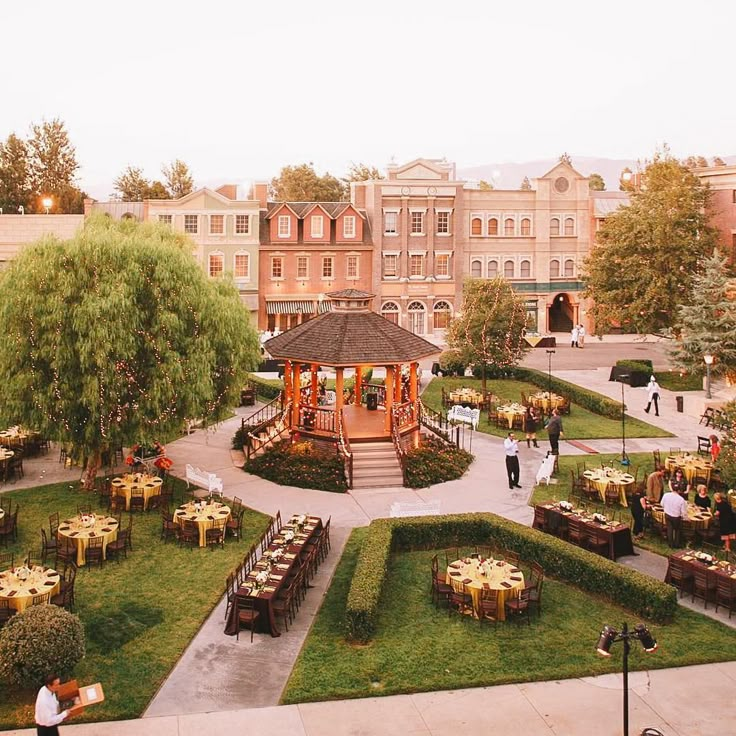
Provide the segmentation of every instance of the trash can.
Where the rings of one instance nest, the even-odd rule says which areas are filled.
[[[431,370],[431,373],[436,376],[440,373],[440,363],[438,362],[433,362]]]
[[[683,413],[684,409],[684,397],[682,396],[676,396],[676,404],[677,412],[682,413]]]
[[[378,406],[378,397],[377,393],[369,393],[366,397],[366,401],[367,409],[372,411],[377,410]]]

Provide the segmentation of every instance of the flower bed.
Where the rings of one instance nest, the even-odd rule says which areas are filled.
[[[409,451],[406,455],[405,477],[407,486],[413,488],[420,488],[459,478],[464,474],[474,459],[473,454],[452,445],[448,445],[437,438],[429,437],[424,439],[419,447]]]

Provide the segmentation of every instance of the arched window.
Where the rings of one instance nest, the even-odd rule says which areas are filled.
[[[408,330],[414,334],[421,335],[425,334],[425,316],[426,312],[425,307],[421,302],[416,301],[409,304],[408,308],[409,324]]]
[[[499,269],[498,266],[498,261],[494,260],[490,260],[487,265],[487,270],[488,278],[497,278]]]
[[[488,220],[487,225],[487,234],[492,236],[498,235],[498,230],[499,226],[498,219],[493,217]]]
[[[448,327],[451,316],[451,306],[445,301],[439,301],[434,305],[433,322],[434,329],[445,329]]]
[[[515,265],[513,260],[506,260],[504,263],[504,277],[508,279],[514,278],[515,272]]]
[[[387,302],[382,305],[381,309],[381,313],[383,317],[394,324],[399,324],[399,319],[400,313],[399,306],[394,302]]]
[[[515,222],[513,218],[506,218],[504,222],[504,236],[513,236],[515,233]]]
[[[482,278],[482,262],[479,260],[473,260],[471,263],[471,278]]]
[[[520,278],[530,278],[531,274],[531,264],[529,260],[522,260],[520,266]]]
[[[565,277],[572,277],[574,274],[574,259],[566,259],[564,265],[564,273]]]
[[[130,212],[125,212],[121,217],[122,220],[135,220],[137,219],[135,215],[134,214]]]
[[[560,235],[560,219],[555,217],[550,220],[550,236],[556,236]]]
[[[521,227],[520,231],[522,236],[531,236],[531,220],[528,218],[523,218],[521,221]]]
[[[210,277],[219,277],[223,275],[224,269],[224,254],[220,252],[214,252],[209,254],[209,268],[208,268]]]
[[[567,236],[574,236],[575,232],[575,223],[573,218],[569,217],[565,218],[564,225],[564,234]]]
[[[482,222],[481,218],[475,217],[471,219],[471,235],[482,235]]]
[[[560,276],[560,261],[554,258],[550,263],[550,278],[556,278]]]

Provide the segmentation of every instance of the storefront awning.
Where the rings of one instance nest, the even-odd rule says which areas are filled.
[[[267,301],[266,306],[266,313],[270,315],[275,314],[313,314],[315,311],[314,302],[310,300],[278,300],[274,301]]]
[[[321,314],[332,311],[332,304],[331,300],[324,300],[319,302],[318,303],[318,313]]]

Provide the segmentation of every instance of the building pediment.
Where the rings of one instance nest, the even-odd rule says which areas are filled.
[[[437,162],[424,159],[417,159],[401,166],[389,167],[389,179],[410,180],[448,180],[452,165],[442,162]]]

